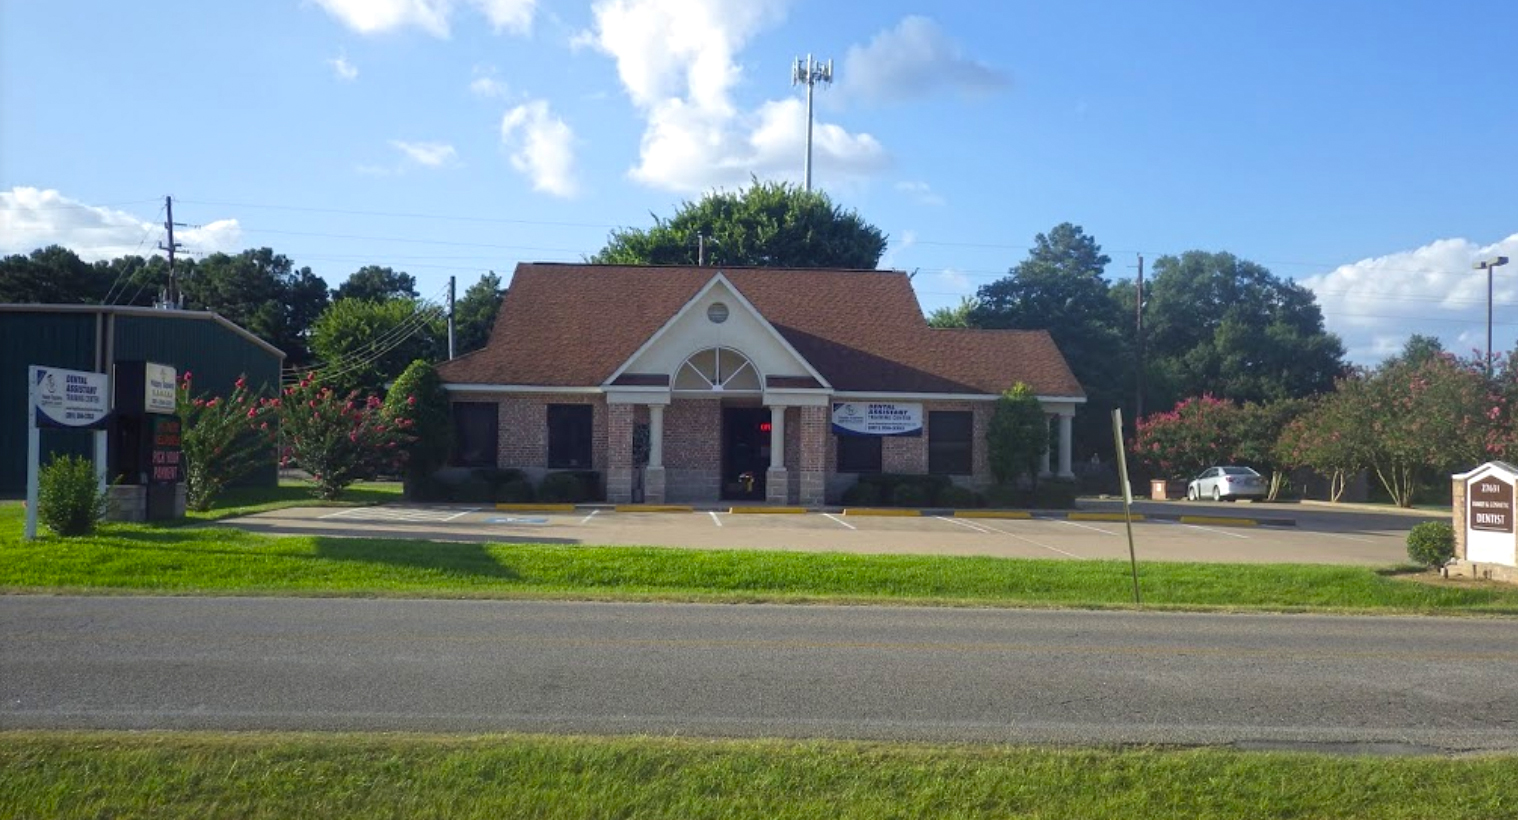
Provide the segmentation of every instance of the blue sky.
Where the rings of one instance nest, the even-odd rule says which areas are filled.
[[[1375,362],[1414,331],[1438,336],[1460,353],[1484,344],[1485,281],[1469,264],[1497,252],[1517,258],[1518,72],[1505,32],[1518,31],[1518,5],[1494,2],[1061,3],[798,3],[779,0],[277,0],[219,3],[7,2],[0,6],[0,253],[60,241],[95,259],[154,245],[161,196],[173,194],[185,244],[198,252],[270,245],[336,284],[363,263],[387,264],[413,273],[428,296],[457,274],[461,290],[489,268],[505,274],[520,260],[578,260],[600,248],[613,226],[642,226],[713,187],[739,187],[750,177],[800,179],[803,98],[789,83],[791,59],[809,52],[835,61],[836,83],[818,93],[815,183],[891,236],[884,265],[911,271],[925,309],[953,303],[1022,259],[1034,235],[1066,220],[1085,226],[1114,259],[1108,275],[1131,278],[1135,256],[1226,249],[1311,286],[1356,361]],[[1518,338],[1518,264],[1498,272],[1496,320],[1499,349]]]

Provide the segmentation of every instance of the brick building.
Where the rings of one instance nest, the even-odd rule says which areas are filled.
[[[991,483],[984,436],[997,396],[1019,380],[1032,386],[1056,426],[1054,470],[1046,453],[1044,471],[1070,477],[1071,417],[1085,395],[1047,332],[938,329],[928,326],[905,273],[890,271],[611,266],[535,263],[518,265],[487,347],[439,367],[454,404],[460,466],[518,467],[535,479],[560,468],[600,471],[609,501],[692,502],[742,499],[816,506],[836,499],[865,472],[942,473],[971,488]]]

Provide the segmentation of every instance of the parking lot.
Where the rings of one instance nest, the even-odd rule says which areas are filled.
[[[483,507],[388,505],[376,507],[286,509],[225,521],[230,526],[270,534],[388,537],[481,542],[659,546],[708,549],[751,549],[1072,559],[1127,559],[1126,529],[1121,521],[1071,520],[1063,513],[1036,514],[1033,519],[961,518],[951,515],[878,516],[823,512],[796,514],[740,514],[718,510],[682,512],[619,512],[610,507],[578,509],[572,512],[509,512]],[[1404,562],[1406,531],[1427,517],[1300,506],[1276,506],[1252,516],[1276,525],[1250,526],[1165,520],[1180,515],[1251,517],[1250,505],[1147,504],[1136,507],[1147,518],[1134,524],[1135,545],[1142,560],[1267,563],[1324,563],[1380,566]],[[1085,512],[1121,512],[1113,504],[1087,503]]]

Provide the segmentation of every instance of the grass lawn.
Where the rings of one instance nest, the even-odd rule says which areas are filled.
[[[214,521],[226,518],[294,507],[360,506],[378,504],[400,500],[402,489],[401,482],[361,482],[348,487],[337,501],[321,501],[312,494],[312,485],[306,482],[282,480],[277,487],[234,488],[225,492],[217,499],[213,509],[203,512],[190,512],[187,517],[192,521]]]
[[[875,603],[1008,606],[1121,607],[1130,604],[1131,584],[1127,562],[677,549],[539,544],[432,543],[419,541],[308,536],[272,537],[227,528],[108,525],[90,538],[20,540],[21,507],[0,505],[0,592],[122,592],[160,594],[366,596]],[[1145,605],[1150,608],[1518,614],[1518,589],[1488,585],[1423,583],[1390,571],[1322,565],[1229,565],[1156,562],[1140,565]]]
[[[14,817],[101,818],[233,817],[242,818],[632,818],[980,818],[1338,818],[1484,820],[1518,814],[1518,759],[1511,756],[1368,758],[1207,750],[1076,750],[810,742],[736,741],[518,736],[461,737],[351,735],[185,734],[0,732],[0,803]]]

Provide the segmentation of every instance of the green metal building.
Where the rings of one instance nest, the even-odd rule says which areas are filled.
[[[107,373],[115,363],[144,360],[174,366],[181,375],[192,371],[195,393],[228,394],[239,376],[246,376],[249,385],[271,396],[278,390],[284,353],[217,314],[206,312],[92,305],[0,304],[0,497],[19,497],[25,493],[27,417],[27,367],[37,365]],[[89,432],[45,429],[41,434],[43,463],[54,453],[92,454]],[[277,480],[277,465],[272,461],[243,483],[272,486]]]

